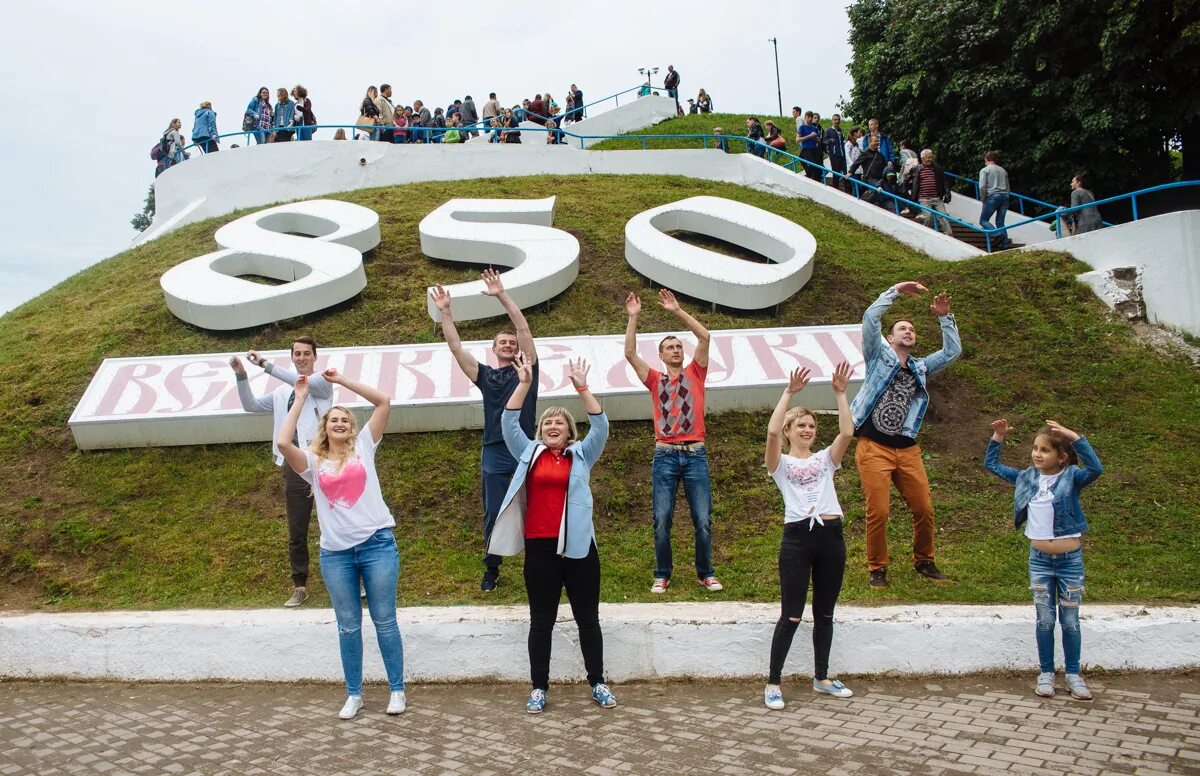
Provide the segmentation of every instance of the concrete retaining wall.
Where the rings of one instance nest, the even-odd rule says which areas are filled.
[[[0,676],[13,678],[62,677],[134,680],[341,680],[334,615],[328,609],[249,610],[0,615]],[[1033,606],[926,606],[840,607],[830,669],[836,674],[956,674],[992,669],[1036,670]],[[612,681],[674,677],[761,677],[765,672],[778,604],[715,603],[703,604],[602,604],[606,669]],[[398,612],[406,653],[406,676],[414,681],[527,680],[527,608],[523,606],[409,607]],[[1085,666],[1115,669],[1171,669],[1200,665],[1200,608],[1085,605],[1082,615]],[[584,674],[574,623],[562,618],[555,630],[552,675],[555,680],[580,680]],[[787,671],[807,676],[812,667],[808,614],[787,663]],[[382,679],[383,672],[369,619],[364,613],[365,662],[368,679]]]

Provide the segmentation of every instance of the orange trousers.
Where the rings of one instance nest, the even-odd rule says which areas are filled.
[[[887,526],[890,513],[890,490],[893,482],[911,511],[913,524],[913,565],[934,560],[934,515],[929,485],[919,445],[901,449],[887,446],[864,437],[858,437],[855,456],[865,502],[866,514],[866,540],[869,571],[888,567]]]

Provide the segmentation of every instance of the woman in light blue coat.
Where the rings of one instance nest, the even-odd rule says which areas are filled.
[[[210,101],[203,101],[195,112],[194,124],[190,139],[205,153],[219,152],[219,141],[216,123],[216,114]]]
[[[520,382],[507,402],[501,421],[506,445],[518,464],[487,543],[487,553],[511,556],[525,551],[524,581],[528,595],[531,619],[528,640],[532,690],[525,709],[532,714],[543,712],[548,689],[551,639],[561,594],[564,587],[579,631],[580,644],[593,700],[604,709],[617,706],[617,700],[604,681],[602,635],[598,617],[600,566],[592,520],[593,502],[590,486],[590,471],[600,456],[608,437],[609,421],[587,385],[588,366],[583,360],[570,362],[570,378],[589,417],[590,431],[581,441],[573,416],[563,407],[550,407],[543,412],[537,424],[535,439],[530,439],[520,428],[520,410],[532,382],[532,367],[520,353],[515,362]]]

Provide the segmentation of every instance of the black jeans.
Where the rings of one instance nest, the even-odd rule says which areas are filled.
[[[285,503],[289,537],[288,552],[293,585],[299,587],[307,586],[310,559],[309,554],[308,537],[314,503],[311,486],[285,462],[283,466]]]
[[[210,137],[204,136],[206,137],[196,137],[192,138],[193,143],[197,144],[200,149],[205,153],[211,153],[220,151],[219,146],[216,140]]]
[[[799,155],[802,159],[812,163],[811,165],[804,165],[806,176],[812,180],[821,181],[824,172],[821,168],[823,165],[823,156],[820,149],[811,149],[801,148]]]
[[[786,524],[779,554],[779,571],[781,590],[781,614],[775,628],[770,655],[769,684],[779,684],[784,663],[799,623],[792,620],[801,618],[806,600],[810,575],[812,582],[814,677],[820,680],[827,679],[829,654],[832,640],[834,608],[842,585],[846,559],[846,550],[841,519],[811,526],[808,520]]]
[[[836,175],[830,176],[829,185],[841,189],[845,188],[844,176],[847,168],[845,156],[829,156],[829,166],[834,172],[843,174],[840,176]]]
[[[579,560],[557,555],[557,539],[526,539],[524,575],[530,610],[530,624],[528,644],[532,688],[548,690],[552,634],[564,585],[577,627],[589,685],[593,686],[603,682],[603,642],[598,616],[600,581],[600,566],[596,545],[592,544],[586,557]]]

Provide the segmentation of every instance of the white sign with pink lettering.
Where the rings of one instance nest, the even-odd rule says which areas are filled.
[[[254,442],[270,440],[273,420],[269,414],[248,414],[241,409],[228,353],[105,359],[68,420],[79,449]],[[804,404],[815,409],[835,409],[829,379],[836,364],[844,359],[853,366],[856,383],[863,375],[860,325],[712,331],[706,402],[708,413],[730,410],[760,411],[773,407],[791,369],[800,366],[809,368],[814,376],[802,399]],[[352,378],[375,385],[393,398],[388,433],[480,428],[483,420],[480,393],[461,372],[444,343],[319,349],[318,371],[333,366]],[[653,412],[648,394],[624,359],[623,335],[548,338],[536,340],[540,366],[539,405],[562,404],[583,417],[567,374],[567,360],[583,356],[592,364],[589,384],[613,420],[649,419]],[[640,353],[653,366],[660,366],[656,348],[664,333],[642,333],[637,340]],[[274,378],[251,367],[251,389],[259,395],[280,385]],[[495,364],[489,341],[465,343],[479,361]],[[367,406],[339,386],[334,395],[335,403]],[[287,351],[264,353],[274,364],[291,368]],[[690,358],[695,340],[683,337]]]

